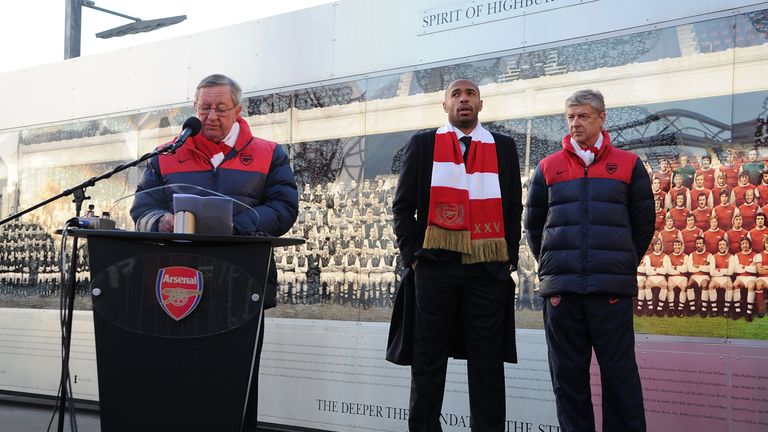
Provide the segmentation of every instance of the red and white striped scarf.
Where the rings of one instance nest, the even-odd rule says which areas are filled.
[[[453,127],[449,124],[436,131],[430,195],[430,203],[427,228],[423,248],[442,249],[462,253],[462,262],[466,264],[500,261],[505,262],[509,260],[504,228],[503,212],[498,172],[498,164],[495,141],[492,134],[479,124],[472,133],[472,142],[465,166],[457,135]]]

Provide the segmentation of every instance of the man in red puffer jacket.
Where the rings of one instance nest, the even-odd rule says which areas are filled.
[[[530,248],[539,263],[540,295],[545,299],[544,322],[559,423],[562,431],[578,431],[595,430],[590,384],[591,353],[594,348],[600,368],[602,385],[603,431],[646,431],[641,384],[635,357],[632,300],[637,291],[636,269],[654,233],[654,199],[648,174],[642,162],[635,154],[613,147],[603,127],[606,116],[603,96],[599,91],[583,90],[566,99],[566,116],[570,133],[563,140],[563,149],[543,159],[538,165],[532,178],[526,205],[525,227]]]

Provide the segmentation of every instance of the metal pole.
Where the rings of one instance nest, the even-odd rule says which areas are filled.
[[[529,177],[530,163],[531,144],[532,138],[532,120],[528,119],[527,121],[526,136],[525,161],[524,166],[524,175]]]
[[[81,56],[80,55],[81,37],[81,21],[82,9],[81,0],[65,0],[65,39],[64,58],[67,59]]]
[[[132,20],[136,22],[143,21],[139,18],[130,16],[114,11],[102,8],[95,5],[95,2],[87,0],[82,0],[81,5],[96,10],[108,13],[117,16]]]

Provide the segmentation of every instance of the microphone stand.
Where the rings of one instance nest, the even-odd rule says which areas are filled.
[[[79,217],[82,209],[82,202],[86,199],[91,199],[85,195],[85,189],[93,186],[99,181],[107,179],[124,170],[137,165],[153,157],[163,154],[173,154],[181,146],[177,143],[173,143],[145,154],[137,159],[133,161],[117,166],[113,170],[87,180],[50,198],[47,199],[19,212],[0,220],[0,226],[6,223],[17,219],[26,214],[61,198],[71,195],[75,195],[73,201],[76,206],[76,217]]]
[[[73,398],[69,393],[68,385],[70,377],[69,366],[72,322],[76,288],[75,283],[77,268],[78,238],[74,237],[72,245],[73,251],[70,258],[70,265],[66,290],[61,294],[67,298],[66,306],[67,310],[62,321],[62,366],[60,384],[60,395],[57,405],[59,413],[57,432],[64,432],[64,419],[67,400]],[[67,229],[72,223],[77,224],[77,220],[80,216],[83,202],[91,197],[86,196],[86,188],[94,186],[97,182],[111,177],[115,174],[137,165],[153,157],[163,154],[173,154],[183,143],[178,140],[172,144],[157,149],[144,155],[133,161],[119,165],[110,171],[87,180],[52,197],[8,217],[0,221],[0,226],[6,223],[17,219],[34,210],[66,196],[73,195],[73,201],[75,205],[75,217],[66,222]],[[60,289],[65,289],[63,283]]]

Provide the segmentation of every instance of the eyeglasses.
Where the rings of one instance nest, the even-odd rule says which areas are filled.
[[[196,112],[202,116],[208,116],[212,111],[216,113],[219,118],[224,115],[238,107],[238,104],[230,108],[225,108],[221,105],[219,106],[213,107],[205,105],[200,105],[195,101],[194,105]]]

